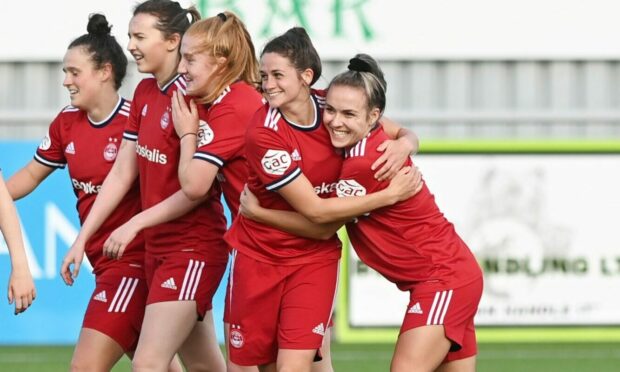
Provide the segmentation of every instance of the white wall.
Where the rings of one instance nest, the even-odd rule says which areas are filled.
[[[359,51],[369,52],[379,58],[410,59],[428,58],[437,59],[620,59],[620,23],[616,20],[620,12],[620,1],[613,0],[366,0],[356,9],[350,7],[354,0],[311,0],[297,12],[292,11],[293,4],[302,2],[289,0],[276,2],[280,7],[275,13],[270,9],[268,0],[247,0],[219,1],[195,0],[196,4],[206,16],[211,16],[222,9],[220,4],[227,3],[243,16],[259,49],[267,38],[260,31],[267,26],[270,36],[277,35],[293,25],[306,23],[323,59],[344,59]],[[26,2],[4,0],[0,14],[0,33],[3,43],[0,53],[0,60],[60,60],[68,43],[85,31],[88,13],[104,12],[114,26],[114,32],[122,44],[126,44],[126,29],[135,1],[121,0],[31,0]],[[371,41],[363,37],[362,24],[366,25],[373,35]],[[342,5],[342,13],[335,12],[335,5]],[[338,34],[335,28],[338,23],[343,27]],[[181,1],[184,6],[190,1]]]

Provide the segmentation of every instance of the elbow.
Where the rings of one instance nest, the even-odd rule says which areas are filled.
[[[318,211],[312,211],[304,216],[306,217],[306,218],[313,223],[318,224],[322,224],[332,222],[325,213],[317,210]]]
[[[189,200],[194,201],[198,200],[204,197],[209,189],[206,189],[205,191],[204,187],[202,187],[196,184],[186,184],[182,185],[182,190],[185,195]]]
[[[334,235],[334,233],[330,231],[322,231],[317,234],[316,239],[319,240],[325,241],[331,239]]]

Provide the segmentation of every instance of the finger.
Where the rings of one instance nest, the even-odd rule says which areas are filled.
[[[70,280],[68,278],[70,277],[69,272],[69,267],[70,263],[65,259],[62,263],[60,273],[61,277],[67,286],[72,284]]]
[[[74,265],[73,273],[72,278],[73,279],[75,279],[78,277],[80,269],[81,263],[81,261],[76,261]],[[73,284],[73,280],[72,281]]]
[[[387,140],[383,142],[377,147],[377,151],[381,152],[385,151],[390,143],[390,140]]]
[[[372,170],[376,170],[380,166],[387,161],[388,157],[388,155],[384,153],[372,164],[371,169]]]
[[[123,255],[126,245],[127,244],[121,244],[118,251],[117,255],[117,259],[121,259],[121,258]]]
[[[194,100],[192,100],[194,99],[190,100],[190,111],[191,113],[194,118],[198,118],[198,109],[196,104]]]
[[[8,296],[7,294],[8,299],[8,303],[11,304],[13,303],[13,291],[11,287],[9,285]]]
[[[22,299],[21,297],[17,297],[15,303],[15,315],[17,315],[20,311],[21,313],[22,305],[23,307]]]

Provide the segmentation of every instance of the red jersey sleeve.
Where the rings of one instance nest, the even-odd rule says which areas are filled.
[[[357,196],[361,196],[382,190],[389,184],[385,181],[377,181],[374,177],[374,171],[372,171],[371,166],[374,160],[370,157],[366,156],[347,158],[344,162],[336,189],[336,194],[338,197]]]
[[[140,124],[141,117],[145,115],[148,109],[148,106],[144,104],[141,99],[141,96],[145,80],[142,80],[136,88],[134,92],[134,97],[132,101],[130,111],[125,128],[123,135],[123,139],[131,141],[137,141],[138,135],[138,131]]]
[[[36,161],[46,166],[54,168],[64,168],[67,162],[64,153],[65,148],[62,139],[62,128],[63,116],[71,112],[75,112],[80,111],[68,105],[62,112],[57,115],[48,128],[48,132],[39,145],[36,151],[34,158]],[[72,146],[71,142],[68,146]]]
[[[213,164],[219,168],[222,168],[226,162],[241,154],[245,143],[245,137],[244,133],[247,127],[246,123],[238,123],[239,119],[233,107],[229,105],[215,105],[208,114],[208,122],[201,119],[199,124],[198,137],[198,148],[193,158],[204,160]]]
[[[267,127],[261,126],[256,126],[247,132],[246,143],[246,155],[250,168],[254,170],[257,177],[267,190],[272,191],[276,191],[296,179],[301,173],[301,169],[297,161],[293,160],[291,154],[292,150],[290,145],[284,140],[279,133]]]

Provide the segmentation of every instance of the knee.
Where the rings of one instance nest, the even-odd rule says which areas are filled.
[[[98,365],[97,361],[92,359],[76,358],[75,357],[71,360],[70,369],[71,372],[89,372],[106,371],[110,369],[108,366]]]
[[[310,372],[311,370],[311,365],[297,364],[284,363],[282,364],[278,364],[277,367],[277,372]]]
[[[432,367],[423,365],[423,363],[417,363],[413,361],[408,359],[395,357],[392,361],[390,368],[390,372],[431,372],[434,370]]]
[[[168,369],[168,363],[161,363],[155,358],[150,358],[143,355],[136,354],[132,361],[132,372],[141,372],[160,371],[164,371]]]

